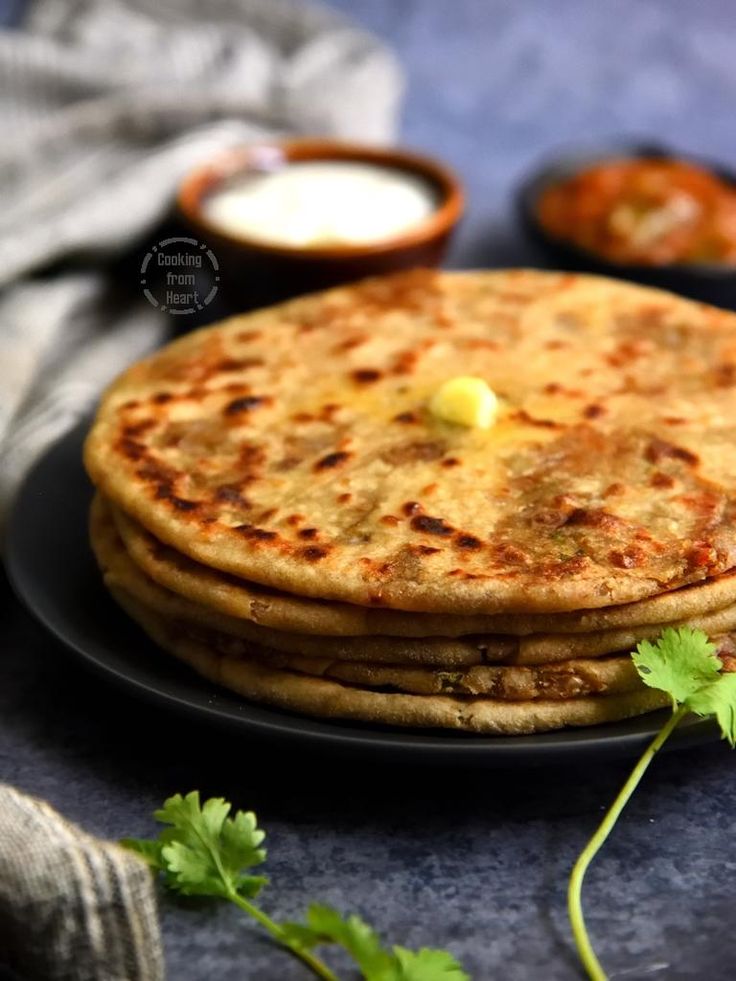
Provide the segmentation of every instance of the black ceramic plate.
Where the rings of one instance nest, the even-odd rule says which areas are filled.
[[[670,290],[730,309],[736,308],[736,271],[733,266],[698,264],[647,266],[611,262],[593,253],[550,235],[537,218],[537,203],[541,194],[549,185],[565,179],[595,163],[616,158],[636,158],[645,157],[686,160],[704,167],[719,176],[728,183],[736,186],[736,171],[726,169],[720,164],[647,141],[621,140],[593,149],[573,149],[550,158],[524,179],[518,188],[516,197],[517,211],[523,227],[534,243],[539,247],[550,264],[558,268],[591,272],[627,279]]]
[[[116,607],[104,590],[87,542],[87,512],[92,493],[81,463],[81,450],[85,427],[80,427],[54,446],[33,469],[22,488],[10,520],[6,545],[9,576],[19,597],[55,637],[93,668],[128,688],[132,696],[149,699],[164,706],[249,734],[291,741],[302,746],[423,763],[505,765],[531,765],[601,755],[628,754],[640,751],[665,718],[662,712],[617,724],[529,736],[491,738],[441,732],[407,731],[358,724],[322,722],[247,703],[224,690],[217,689],[156,648]],[[681,746],[716,738],[712,726],[694,721],[683,726],[670,743]]]

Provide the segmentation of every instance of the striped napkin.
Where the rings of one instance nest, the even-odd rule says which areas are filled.
[[[142,859],[116,845],[94,838],[67,821],[45,803],[0,784],[0,963],[17,970],[24,981],[162,981],[164,975],[163,956],[159,931],[153,877]]]

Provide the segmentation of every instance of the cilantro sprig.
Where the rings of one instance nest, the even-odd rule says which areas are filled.
[[[688,713],[715,718],[723,736],[733,749],[736,743],[736,673],[723,673],[723,664],[717,655],[715,647],[703,631],[682,627],[665,629],[656,642],[641,641],[632,657],[642,681],[648,686],[666,692],[672,700],[673,713],[644,752],[573,868],[568,887],[568,910],[573,934],[581,961],[591,981],[606,981],[606,976],[593,948],[584,922],[581,893],[585,874],[592,860],[608,838],[620,815],[656,754]]]
[[[168,799],[154,816],[164,827],[156,839],[124,839],[123,844],[143,857],[168,888],[183,895],[215,897],[231,901],[267,930],[272,939],[301,960],[322,981],[339,981],[332,969],[315,952],[316,948],[330,945],[342,948],[352,959],[366,981],[469,981],[469,977],[450,953],[429,948],[413,951],[397,945],[386,949],[376,932],[357,915],[345,916],[329,906],[316,903],[310,905],[302,922],[276,922],[254,901],[269,880],[251,871],[265,862],[264,834],[252,812],[237,811],[231,816],[231,804],[220,797],[201,802],[195,790],[184,797],[178,794]],[[582,910],[582,887],[587,868],[608,837],[654,757],[687,714],[715,718],[723,736],[733,748],[736,744],[736,672],[727,672],[711,641],[703,631],[685,627],[665,629],[657,642],[642,641],[631,657],[644,684],[667,693],[671,699],[673,712],[643,754],[573,868],[568,889],[568,908],[573,934],[582,963],[591,981],[606,981],[606,976],[590,941]]]
[[[251,870],[265,861],[266,852],[262,845],[266,836],[253,813],[238,811],[231,817],[231,804],[221,798],[210,798],[201,805],[198,791],[194,791],[182,797],[179,793],[168,799],[153,816],[165,826],[156,839],[124,839],[122,844],[142,856],[156,873],[161,873],[165,886],[182,895],[216,897],[232,902],[263,926],[274,940],[300,959],[322,981],[338,981],[337,976],[314,951],[317,946],[339,945],[351,956],[366,981],[469,981],[468,976],[452,955],[444,951],[424,948],[416,952],[396,945],[390,950],[383,946],[376,932],[357,915],[344,916],[330,906],[313,904],[308,908],[304,922],[276,922],[253,901],[267,883],[267,877],[252,874]]]

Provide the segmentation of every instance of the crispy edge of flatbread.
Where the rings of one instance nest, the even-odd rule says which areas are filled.
[[[167,619],[184,621],[265,647],[291,654],[340,661],[378,662],[383,664],[435,666],[453,669],[502,661],[514,665],[546,665],[580,659],[600,658],[635,647],[640,640],[656,638],[663,628],[661,624],[587,634],[563,635],[559,634],[516,637],[487,636],[416,638],[382,636],[336,637],[280,631],[226,615],[173,592],[150,578],[133,560],[120,537],[104,499],[96,495],[90,512],[90,535],[94,551],[108,583],[119,586]],[[691,620],[689,624],[715,636],[736,629],[736,606]]]
[[[327,657],[302,656],[264,648],[180,622],[175,627],[211,649],[228,657],[242,657],[271,667],[330,679],[361,687],[423,695],[482,696],[488,698],[515,701],[542,699],[553,700],[575,698],[585,695],[615,694],[641,689],[643,685],[629,655],[589,660],[585,659],[531,667],[511,665],[479,665],[451,670],[425,666],[374,663],[363,661],[337,661]]]
[[[376,661],[388,664],[404,663],[455,668],[503,660],[514,655],[518,646],[516,638],[489,637],[481,640],[446,638],[411,638],[380,636],[322,636],[281,631],[262,626],[245,619],[234,618],[179,595],[150,578],[132,559],[118,535],[101,498],[95,497],[90,514],[90,538],[93,550],[107,585],[120,587],[144,604],[169,620],[186,622],[253,644],[291,654],[336,660]]]
[[[117,589],[114,597],[156,644],[186,663],[203,677],[250,700],[300,714],[323,719],[345,719],[406,728],[439,728],[491,735],[519,735],[612,722],[653,711],[667,704],[669,699],[664,693],[651,689],[606,696],[588,696],[567,700],[504,701],[485,698],[461,698],[438,695],[417,695],[371,691],[320,678],[272,668],[245,659],[223,656],[197,641],[180,633],[172,634],[166,621]]]
[[[224,655],[249,658],[270,667],[323,677],[370,688],[391,688],[413,694],[438,694],[483,695],[512,700],[578,697],[585,694],[619,693],[641,688],[641,683],[630,657],[587,659],[533,667],[477,664],[448,666],[422,663],[415,649],[426,654],[426,641],[400,638],[348,638],[350,660],[339,657],[343,645],[333,637],[322,642],[313,636],[286,635],[238,621],[233,622],[245,632],[225,630],[232,622],[175,596],[146,579],[129,558],[109,516],[101,503],[93,506],[91,513],[91,540],[107,586],[112,592],[121,591],[206,645]],[[385,661],[392,651],[391,641],[413,652],[409,664]],[[270,648],[272,636],[288,642],[280,649]],[[378,663],[371,656],[377,644],[384,660]],[[445,643],[452,648],[462,646],[449,638]]]
[[[418,614],[306,598],[269,589],[207,567],[159,541],[138,522],[110,502],[106,502],[131,559],[153,580],[171,591],[226,615],[278,630],[324,636],[358,636],[383,635],[414,637],[455,637],[474,634],[506,634],[522,636],[549,633],[590,633],[650,624],[658,633],[662,624],[682,621],[733,606],[736,602],[736,571],[635,603],[602,609],[555,614],[468,616],[424,613]]]

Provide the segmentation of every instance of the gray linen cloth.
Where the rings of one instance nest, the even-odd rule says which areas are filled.
[[[393,138],[401,88],[400,73],[393,58],[374,38],[327,9],[291,0],[34,0],[22,29],[0,31],[0,450],[0,527],[19,479],[39,453],[83,414],[108,379],[163,338],[164,317],[142,297],[138,283],[112,283],[102,264],[140,240],[168,212],[177,180],[193,165],[219,149],[271,134],[310,133],[385,143]]]
[[[35,0],[22,30],[0,32],[0,507],[0,525],[21,476],[40,452],[84,414],[108,379],[161,340],[166,330],[164,316],[143,298],[138,282],[112,282],[108,263],[156,226],[169,209],[177,181],[189,168],[218,150],[271,134],[312,133],[379,142],[392,140],[401,86],[394,58],[370,36],[323,7],[287,0]],[[55,981],[157,981],[164,975],[150,875],[140,861],[75,829],[44,804],[0,786],[0,966],[4,947],[24,977]]]
[[[15,967],[24,981],[162,981],[164,970],[152,873],[141,859],[113,843],[98,840],[67,821],[45,803],[0,784],[0,962]]]

